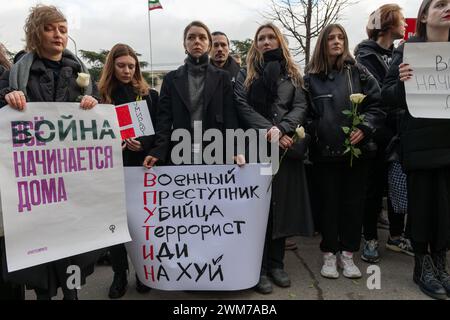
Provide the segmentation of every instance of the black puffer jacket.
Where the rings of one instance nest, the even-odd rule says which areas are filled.
[[[341,112],[351,109],[350,94],[361,93],[367,96],[359,107],[359,112],[365,116],[363,123],[358,126],[364,133],[365,137],[357,146],[361,148],[362,154],[361,158],[369,158],[374,156],[377,148],[371,138],[374,133],[381,125],[385,118],[385,114],[380,108],[381,99],[379,86],[375,78],[361,65],[348,61],[341,72],[333,71],[328,74],[306,74],[305,79],[305,86],[308,92],[310,106],[308,114],[309,121],[308,130],[312,137],[311,160],[319,162],[336,162],[347,161],[350,156],[349,154],[343,155],[345,149],[344,144],[346,136],[341,127],[350,126],[350,119]]]
[[[281,76],[278,82],[278,87],[277,96],[271,106],[271,117],[267,118],[256,111],[248,102],[248,91],[244,84],[247,74],[247,69],[241,69],[238,75],[234,92],[237,110],[239,118],[245,128],[264,129],[269,129],[274,126],[277,126],[283,134],[289,134],[294,132],[298,125],[304,122],[306,115],[306,104],[304,92],[301,88],[294,87],[291,80],[288,76]]]
[[[41,59],[36,55],[30,70],[27,88],[27,102],[76,102],[79,96],[83,94],[80,87],[77,85],[76,80],[79,72],[82,72],[80,64],[76,61],[67,56],[63,56],[61,63],[61,67],[57,83],[55,83],[54,74],[50,68],[47,68],[42,59]],[[0,90],[0,108],[7,104],[4,98],[6,94],[13,91],[8,87]],[[98,97],[97,88],[94,83],[93,90],[93,96]],[[2,77],[2,79],[9,79],[9,71],[6,71]],[[0,83],[0,89],[2,86]]]
[[[386,77],[382,90],[382,95],[384,104],[391,108],[400,107],[406,110],[405,117],[400,136],[401,158],[403,169],[408,170],[434,169],[450,166],[450,126],[450,120],[413,118],[407,109],[405,89],[404,83],[399,80],[399,66],[403,61],[403,55],[404,45],[400,45],[395,51],[392,64]],[[414,37],[408,40],[409,43],[416,42],[424,42],[424,40]]]

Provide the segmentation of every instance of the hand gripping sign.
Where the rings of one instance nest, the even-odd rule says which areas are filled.
[[[260,175],[260,164],[250,164],[240,168],[236,165],[156,167],[149,171],[141,168],[125,168],[125,174],[129,228],[133,241],[127,244],[127,250],[139,278],[147,286],[164,290],[238,290],[254,287],[259,279],[271,193],[267,191],[272,176]]]
[[[8,269],[10,272],[125,242],[130,240],[127,226],[121,143],[115,112],[111,105],[98,105],[90,111],[81,110],[78,103],[27,103],[26,111],[21,112],[6,106],[0,110],[0,185]]]

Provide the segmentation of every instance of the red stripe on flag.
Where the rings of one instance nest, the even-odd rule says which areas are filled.
[[[132,138],[136,137],[135,131],[134,128],[128,128],[130,129],[121,130],[120,133],[121,131],[121,136],[122,140],[130,138]]]
[[[132,124],[132,120],[128,106],[129,105],[124,105],[126,106],[117,107],[116,110],[117,115],[119,123],[119,126],[122,127],[127,126]]]

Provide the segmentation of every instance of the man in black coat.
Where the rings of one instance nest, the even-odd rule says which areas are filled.
[[[210,54],[211,64],[220,69],[228,71],[234,84],[240,69],[239,65],[230,55],[230,43],[228,38],[225,33],[218,31],[212,33],[212,46]]]

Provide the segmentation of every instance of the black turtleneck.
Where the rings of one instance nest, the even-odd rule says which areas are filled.
[[[120,81],[114,89],[112,93],[112,98],[114,106],[115,105],[122,105],[131,102],[136,101],[137,95],[134,88],[131,83],[127,84],[121,83]]]
[[[188,73],[188,86],[189,98],[190,104],[189,109],[191,116],[191,126],[193,129],[193,121],[203,121],[204,103],[204,90],[205,86],[206,72],[209,62],[209,58],[208,54],[204,54],[198,58],[194,58],[189,54],[186,60],[187,69]]]

